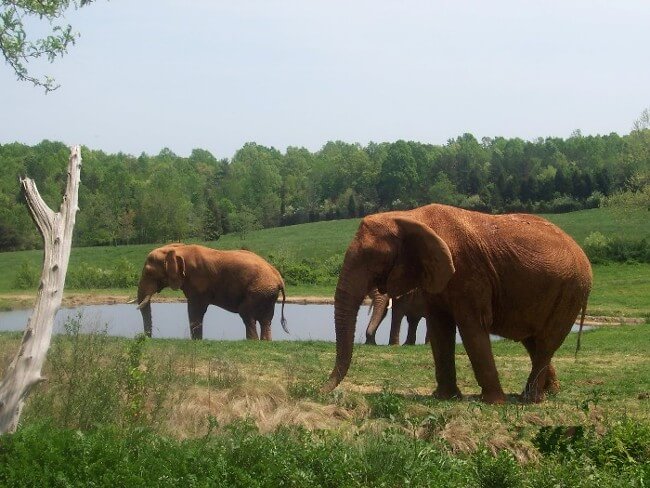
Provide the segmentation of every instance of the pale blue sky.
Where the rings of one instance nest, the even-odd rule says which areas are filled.
[[[66,57],[45,68],[63,86],[47,96],[42,90],[17,81],[6,65],[0,65],[0,143],[18,141],[32,145],[46,138],[113,152],[157,154],[164,146],[183,156],[199,146],[219,157],[231,157],[247,140],[274,147],[303,146],[315,151],[329,140],[366,143],[404,139],[439,144],[468,131],[475,135],[532,138],[551,136],[567,137],[577,128],[585,134],[628,133],[633,122],[650,103],[650,1],[625,1],[518,1],[278,0],[236,1],[182,0],[100,0],[68,18],[82,36]]]

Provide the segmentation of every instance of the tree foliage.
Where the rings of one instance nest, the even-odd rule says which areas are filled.
[[[154,243],[192,238],[215,240],[225,233],[237,233],[243,240],[247,233],[258,228],[361,216],[378,211],[409,208],[434,202],[444,203],[487,212],[563,212],[603,205],[626,207],[634,206],[647,208],[650,191],[650,130],[641,120],[629,135],[584,136],[577,132],[568,138],[523,139],[485,138],[480,141],[468,133],[437,146],[410,141],[361,145],[336,141],[328,142],[317,152],[291,146],[286,151],[247,142],[230,160],[216,158],[205,149],[194,149],[188,157],[182,157],[165,148],[156,155],[109,154],[84,148],[84,167],[75,240],[76,245],[113,245],[125,243]],[[44,141],[32,147],[15,143],[0,146],[0,166],[4,171],[0,183],[0,250],[32,249],[40,244],[15,182],[26,173],[35,179],[47,204],[58,207],[65,176],[68,149],[59,142]]]
[[[43,58],[50,63],[67,53],[68,47],[74,44],[78,35],[73,30],[71,25],[62,22],[66,13],[71,9],[77,9],[90,4],[94,0],[1,0],[0,7],[0,52],[19,80],[31,82],[36,86],[41,86],[48,92],[58,88],[54,79],[46,75],[38,76],[31,74],[28,66],[30,62]],[[29,36],[26,25],[30,26],[29,30],[42,32],[44,28],[47,32],[40,37]]]

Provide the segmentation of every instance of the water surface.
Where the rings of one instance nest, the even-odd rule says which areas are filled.
[[[117,304],[113,305],[91,305],[72,308],[62,308],[55,317],[54,333],[64,332],[64,324],[69,320],[80,316],[84,331],[101,330],[106,329],[110,335],[132,337],[143,331],[141,314],[134,305]],[[303,305],[297,304],[285,304],[285,313],[288,323],[289,334],[284,333],[280,325],[280,304],[277,304],[272,326],[272,335],[274,340],[314,340],[335,341],[334,320],[334,305],[316,304]],[[186,303],[152,303],[153,336],[160,338],[190,338]],[[244,325],[239,315],[228,312],[215,306],[210,306],[204,318],[203,334],[205,339],[222,340],[241,340],[245,338]],[[0,331],[23,330],[32,310],[18,310],[0,313]],[[365,330],[369,319],[367,306],[362,306],[359,311],[355,336],[355,342],[365,342]],[[376,335],[377,344],[388,344],[391,316],[387,316],[378,329]],[[421,320],[417,333],[417,343],[423,343],[425,335],[425,321]],[[408,327],[405,319],[401,328],[400,343],[405,341]],[[457,333],[456,341],[460,344],[460,338]]]

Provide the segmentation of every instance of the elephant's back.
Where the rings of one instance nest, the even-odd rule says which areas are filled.
[[[237,250],[233,251],[223,251],[225,260],[228,262],[227,267],[229,272],[233,274],[240,273],[243,280],[246,284],[247,288],[256,290],[260,292],[278,293],[279,288],[284,288],[284,284],[280,273],[270,263],[260,256],[252,252],[244,250]]]

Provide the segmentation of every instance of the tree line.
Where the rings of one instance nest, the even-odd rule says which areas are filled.
[[[514,138],[478,138],[466,133],[441,145],[407,141],[362,145],[338,141],[328,142],[316,152],[292,146],[284,152],[254,143],[247,143],[230,159],[218,159],[204,149],[194,149],[188,157],[182,157],[165,148],[156,155],[109,154],[98,150],[83,148],[83,169],[75,241],[76,246],[163,242],[191,238],[215,240],[225,233],[237,232],[243,235],[250,230],[324,220],[358,217],[383,210],[406,209],[433,202],[445,203],[486,212],[563,212],[599,206],[605,198],[624,192],[642,191],[650,182],[650,130],[647,124],[637,124],[630,134],[583,136],[578,130],[568,138],[541,138],[531,141]],[[18,185],[19,176],[28,175],[34,179],[48,205],[59,208],[69,150],[63,143],[44,140],[33,147],[17,143],[0,145],[0,251],[28,249],[40,246],[40,241],[27,212]]]

